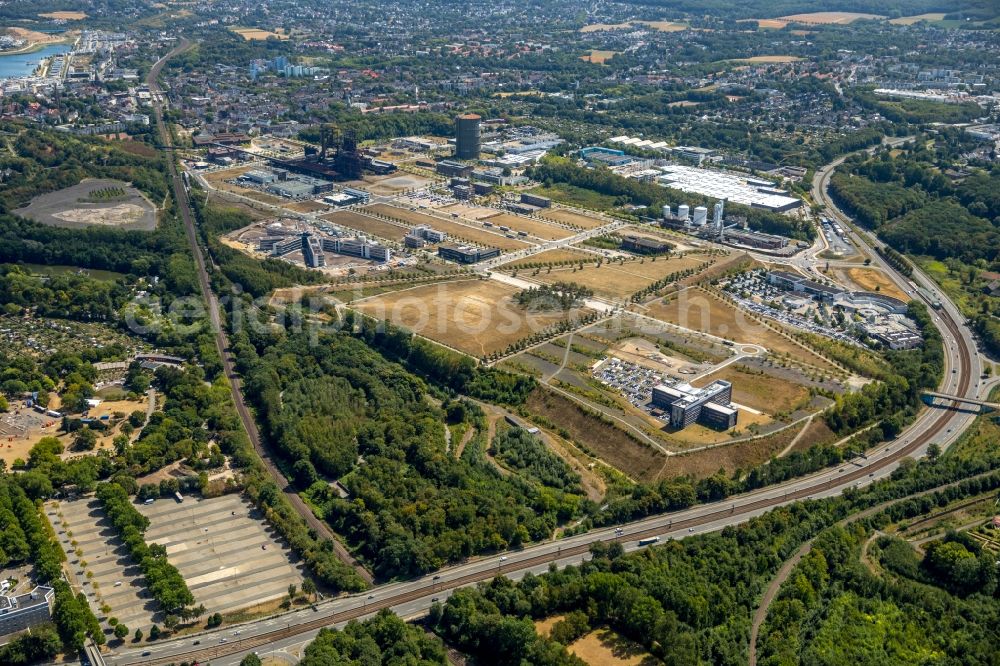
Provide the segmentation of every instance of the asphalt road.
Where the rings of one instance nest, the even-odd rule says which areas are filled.
[[[590,543],[620,541],[628,552],[641,548],[638,540],[657,536],[662,541],[712,531],[743,522],[776,507],[798,500],[834,496],[851,487],[862,487],[891,473],[903,458],[924,455],[932,443],[947,447],[975,417],[968,411],[934,408],[924,410],[899,438],[859,458],[832,469],[714,503],[621,525],[621,533],[614,528],[604,528],[554,542],[545,542],[499,556],[481,558],[440,570],[436,575],[413,580],[382,585],[370,592],[323,601],[314,607],[283,615],[136,648],[130,644],[105,660],[110,664],[165,664],[173,662],[211,659],[214,664],[233,664],[250,651],[288,653],[314,637],[318,630],[389,608],[405,617],[423,614],[435,598],[444,599],[449,591],[503,574],[515,579],[529,571],[543,573],[552,561],[562,566],[587,559]],[[941,327],[946,347],[946,370],[940,391],[974,398],[984,389],[979,380],[981,371],[971,334],[955,308],[942,296],[943,310],[932,312],[936,323]],[[821,200],[825,199],[825,183],[837,162],[817,174]],[[908,282],[887,266],[882,267],[902,285]],[[852,240],[865,249],[868,240],[857,234]],[[831,215],[842,215],[828,202]]]

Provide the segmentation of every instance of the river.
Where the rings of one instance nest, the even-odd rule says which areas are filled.
[[[0,79],[30,76],[41,61],[45,58],[69,52],[72,46],[68,44],[52,44],[35,51],[27,53],[4,55],[0,54]]]

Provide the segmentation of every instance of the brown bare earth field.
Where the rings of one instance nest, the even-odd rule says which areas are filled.
[[[849,268],[847,272],[849,279],[866,291],[877,292],[884,295],[899,299],[905,302],[910,298],[900,289],[879,269],[865,268]]]
[[[382,220],[350,211],[337,211],[337,212],[322,216],[321,219],[385,239],[396,241],[402,241],[409,229]]]
[[[573,440],[587,452],[638,481],[650,481],[655,479],[667,458],[660,452],[650,446],[638,442],[627,435],[624,431],[585,412],[576,403],[565,397],[543,388],[538,388],[527,398],[526,407],[529,413],[540,416],[559,427],[565,429]]]
[[[475,280],[465,280],[423,286],[378,296],[356,302],[352,307],[368,315],[405,327],[413,332],[476,357],[481,357],[507,348],[510,344],[572,316],[579,316],[588,311],[554,312],[528,312],[518,306],[512,297],[518,292],[517,288],[493,281]]]
[[[897,18],[889,20],[889,23],[896,25],[901,25],[906,26],[913,25],[921,21],[935,22],[944,20],[946,13],[926,13],[924,14]]]
[[[807,387],[771,375],[745,371],[736,364],[732,364],[692,383],[696,386],[702,387],[718,379],[730,381],[733,385],[733,402],[773,415],[790,410],[809,396]]]
[[[538,253],[519,261],[512,262],[504,265],[504,269],[520,269],[533,264],[558,263],[574,261],[592,261],[596,259],[596,255],[584,252],[569,249],[554,249]]]
[[[596,258],[588,260],[588,265],[583,269],[574,271],[572,267],[553,269],[551,273],[544,272],[535,277],[540,281],[547,283],[559,281],[572,282],[591,288],[596,295],[608,298],[619,299],[627,297],[669,274],[697,266],[704,261],[704,257],[694,256],[671,259],[659,259],[654,262],[647,258],[643,264],[640,260],[628,261],[621,265],[614,263],[605,263],[599,268],[595,267]]]
[[[491,217],[486,220],[497,226],[507,226],[515,231],[523,231],[534,237],[546,240],[557,240],[566,238],[574,234],[568,230],[536,220],[507,213],[502,214]]]
[[[787,21],[776,19],[759,19],[757,22],[760,29],[783,29],[787,25]]]
[[[584,229],[590,229],[602,226],[608,222],[598,218],[565,209],[558,208],[554,208],[543,211],[539,213],[540,217],[546,218]]]
[[[667,305],[659,299],[646,305],[646,315],[687,328],[743,343],[758,343],[766,347],[773,354],[785,354],[797,361],[826,370],[835,370],[834,366],[820,356],[769,328],[751,319],[741,311],[703,290],[689,288],[670,296]]]

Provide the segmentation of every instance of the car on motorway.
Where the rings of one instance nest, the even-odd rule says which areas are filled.
[[[499,559],[500,563],[501,562],[507,561],[508,557],[506,556],[501,556]]]

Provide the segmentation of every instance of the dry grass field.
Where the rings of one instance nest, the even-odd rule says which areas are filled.
[[[503,351],[511,344],[553,324],[590,311],[552,312],[528,312],[518,306],[512,297],[519,291],[514,287],[493,281],[475,280],[465,280],[421,286],[378,296],[356,302],[352,307],[367,315],[405,327],[418,334],[476,357],[486,356],[496,351]]]
[[[926,13],[924,14],[897,18],[889,20],[889,23],[896,25],[901,25],[906,26],[913,25],[921,21],[935,22],[944,20],[946,13]]]
[[[529,396],[525,406],[529,413],[540,416],[568,432],[570,438],[587,452],[638,481],[652,481],[657,477],[667,458],[659,451],[648,445],[640,443],[629,436],[622,430],[587,413],[572,400],[546,389],[538,388]]]
[[[541,221],[506,213],[489,217],[487,221],[497,226],[506,226],[515,231],[522,231],[532,236],[545,240],[557,240],[566,238],[574,234],[570,231]]]
[[[590,253],[569,249],[553,249],[538,253],[524,259],[512,262],[504,265],[504,270],[513,270],[522,269],[535,264],[542,264],[549,263],[556,264],[565,262],[592,261],[596,260],[596,256]]]
[[[498,213],[497,209],[480,206],[458,203],[444,206],[439,209],[442,212],[453,213],[472,220],[482,220],[496,216]]]
[[[857,20],[870,19],[882,19],[887,17],[881,15],[853,12],[827,11],[823,12],[817,12],[805,13],[783,16],[778,19],[789,23],[815,24],[820,25],[826,24],[847,25]]]
[[[328,206],[312,200],[307,200],[303,201],[299,201],[287,204],[285,207],[290,210],[302,213],[314,213],[326,210]]]
[[[581,33],[589,33],[622,29],[629,28],[633,24],[629,23],[611,24],[597,23],[599,24],[592,24],[584,26],[580,30]]]
[[[704,291],[689,288],[670,296],[667,304],[659,299],[646,305],[646,314],[655,318],[694,330],[743,343],[758,343],[766,347],[773,354],[784,354],[799,362],[827,370],[835,370],[834,366],[813,352],[752,319],[729,304]]]
[[[288,35],[281,34],[265,30],[253,28],[238,28],[234,27],[230,30],[243,37],[247,41],[264,41],[272,37],[281,40],[288,40]]]
[[[567,646],[567,650],[591,666],[651,666],[660,663],[641,646],[624,638],[609,628],[599,628],[585,634]],[[535,622],[536,633],[548,637],[553,626],[565,616],[558,615]]]
[[[695,478],[703,478],[711,475],[722,469],[727,476],[732,474],[738,469],[746,470],[765,462],[785,449],[802,429],[805,424],[798,424],[772,435],[686,454],[670,457],[661,472],[657,474],[656,479],[671,478],[689,475]]]
[[[689,26],[679,23],[668,21],[640,21],[639,23],[643,24],[661,32],[676,32],[689,29]]]
[[[591,50],[589,54],[580,56],[580,59],[593,64],[603,64],[614,56],[619,52],[610,50]]]
[[[695,267],[703,263],[704,258],[699,256],[689,256],[681,258],[659,259],[655,262],[650,259],[626,261],[622,266],[615,262],[603,264],[600,268],[596,267],[596,257],[586,258],[589,264],[584,268],[575,270],[571,267],[557,268],[534,277],[538,280],[547,283],[559,281],[572,282],[591,288],[597,296],[614,299],[621,299],[627,297],[669,274]]]
[[[39,14],[40,17],[61,20],[81,20],[88,18],[88,14],[78,11],[53,11]]]
[[[887,275],[878,269],[866,268],[851,268],[847,270],[847,275],[850,281],[854,283],[864,290],[878,293],[905,301],[909,301],[909,297],[889,279]]]
[[[350,211],[339,211],[321,217],[321,219],[387,240],[402,241],[409,229],[382,220]]]
[[[790,411],[809,397],[809,392],[806,387],[774,376],[753,371],[749,372],[735,363],[704,377],[692,383],[700,388],[718,379],[727,380],[733,384],[733,401],[737,403],[773,416],[778,413]],[[747,425],[740,422],[739,426]]]
[[[413,211],[383,204],[375,204],[367,209],[411,225],[426,224],[449,235],[449,241],[464,241],[490,247],[496,247],[506,251],[521,249],[528,247],[529,243],[515,239],[511,239],[497,233],[493,233],[467,224],[463,224]]]
[[[757,64],[776,63],[787,63],[798,62],[802,60],[802,58],[788,55],[769,55],[765,56],[756,56],[748,58],[742,58],[737,61],[742,62]]]
[[[539,213],[540,217],[557,221],[568,225],[585,229],[591,229],[605,225],[607,222],[599,218],[565,209],[559,208],[546,209]]]
[[[488,247],[495,247],[505,251],[513,251],[523,249],[532,245],[528,242],[512,238],[508,238],[500,233],[494,233],[456,222],[435,219],[434,228],[446,232],[449,236],[449,242],[469,242]]]

